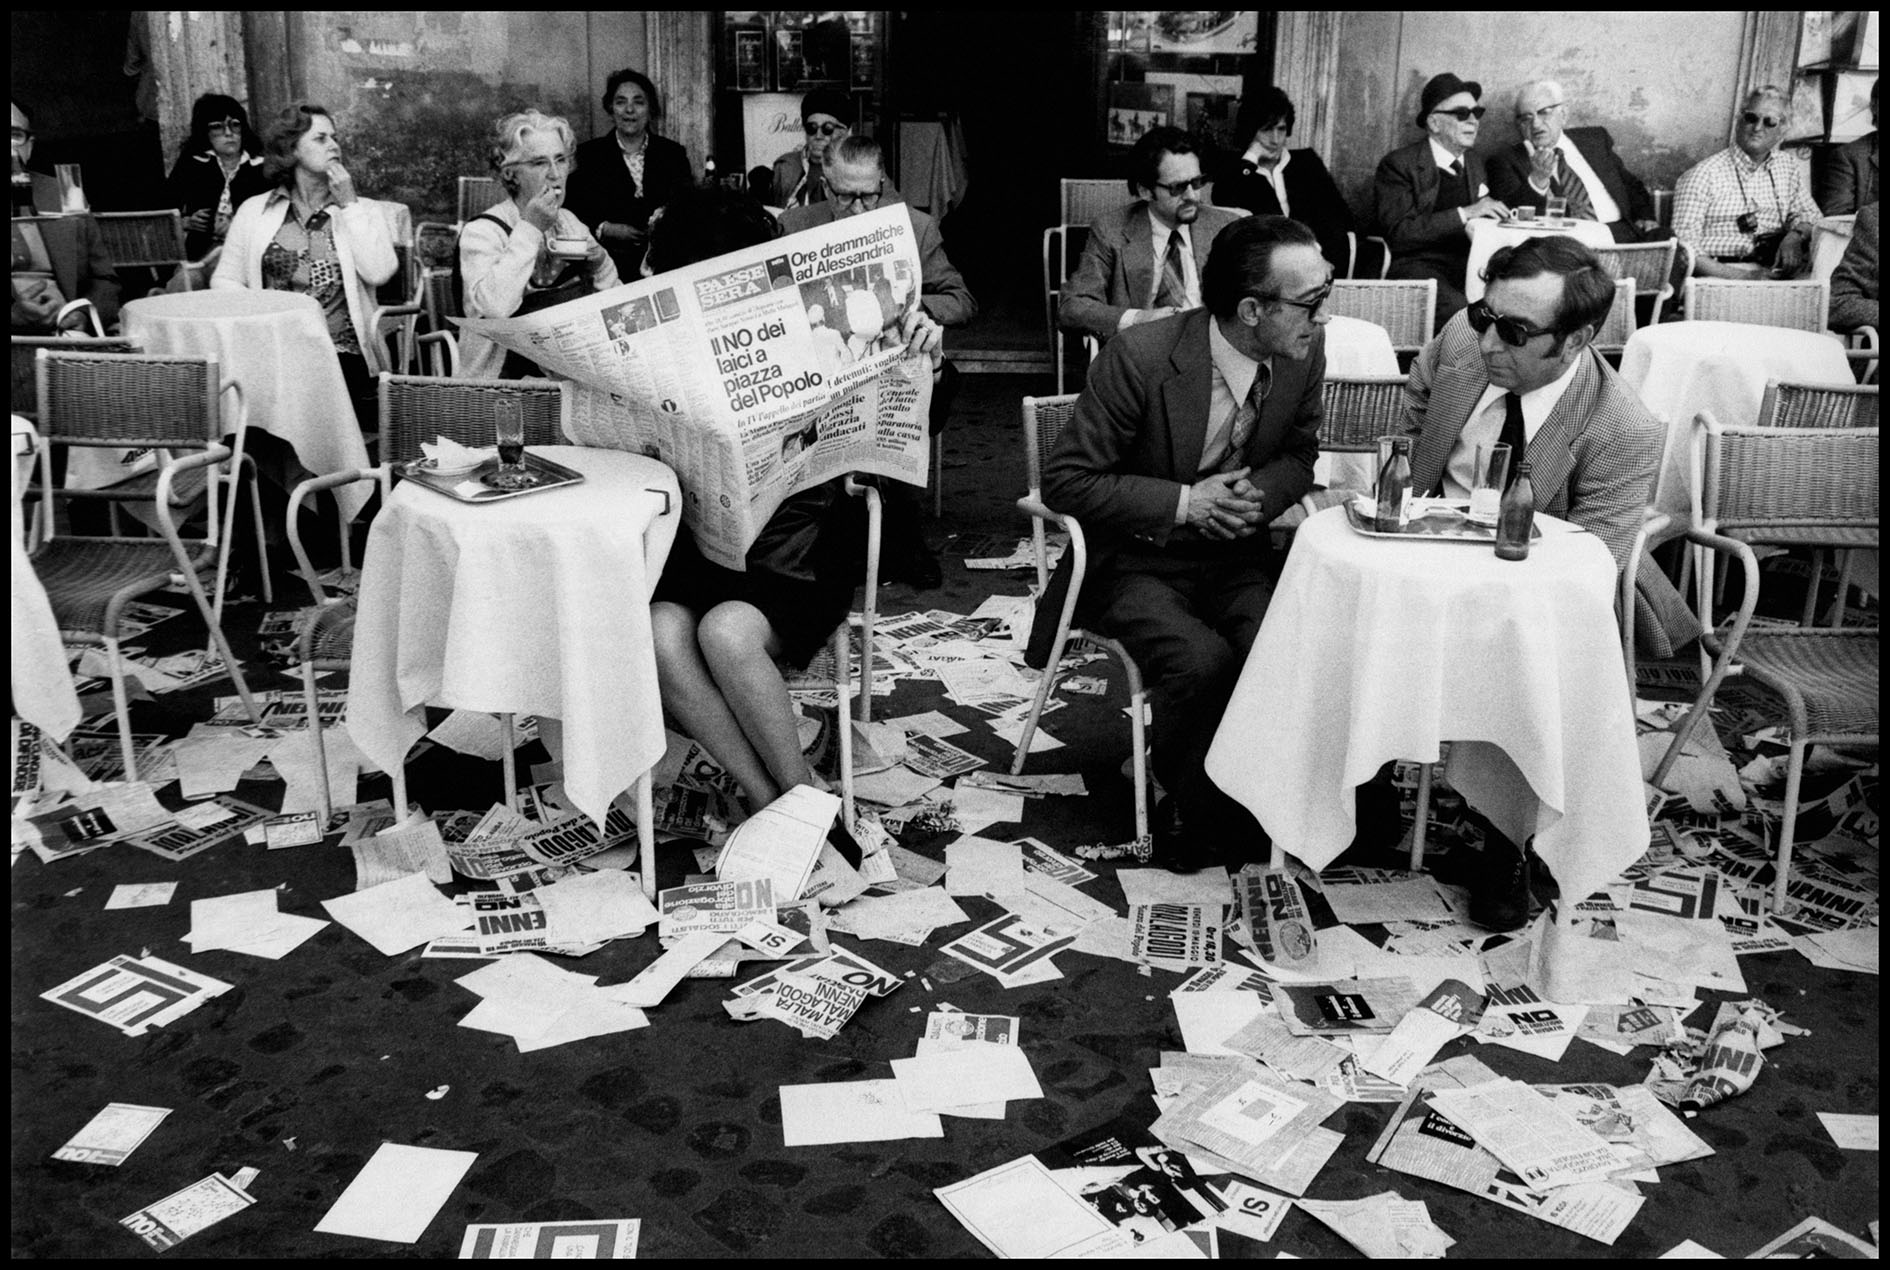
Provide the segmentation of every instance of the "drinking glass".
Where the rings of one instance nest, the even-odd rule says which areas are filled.
[[[1497,520],[1503,491],[1506,485],[1511,456],[1511,446],[1503,443],[1486,443],[1476,447],[1474,479],[1468,513],[1469,519],[1492,524]]]
[[[1566,219],[1568,203],[1566,196],[1554,195],[1549,195],[1545,202],[1545,215],[1550,219],[1555,220]]]
[[[89,207],[83,188],[81,170],[79,164],[56,164],[55,171],[61,198],[61,210],[68,213],[88,211]]]
[[[524,427],[521,403],[515,399],[505,398],[494,403],[495,436],[500,462],[500,467],[486,478],[486,483],[499,489],[524,489],[537,485],[537,478],[524,466]]]

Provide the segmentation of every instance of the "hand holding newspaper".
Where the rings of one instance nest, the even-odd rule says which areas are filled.
[[[576,443],[650,454],[675,469],[684,492],[683,516],[707,558],[739,571],[746,550],[784,498],[846,472],[870,473],[923,487],[927,480],[932,360],[906,356],[902,333],[918,315],[920,271],[912,224],[903,207],[894,205],[516,318],[459,320],[461,324],[577,383],[563,398],[563,433]]]

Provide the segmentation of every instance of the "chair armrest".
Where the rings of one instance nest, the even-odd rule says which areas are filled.
[[[1382,254],[1382,259],[1379,276],[1380,281],[1386,279],[1393,260],[1393,255],[1387,239],[1381,236],[1366,235],[1364,241],[1379,244]]]
[[[202,451],[179,458],[169,458],[160,463],[154,492],[155,510],[163,534],[170,542],[183,570],[190,569],[188,557],[184,555],[179,534],[171,508],[172,490],[178,473],[201,468],[212,467],[229,459],[232,454],[231,448],[220,443],[207,445]]]
[[[1027,495],[1015,500],[1018,510],[1032,517],[1054,523],[1061,529],[1067,530],[1069,526],[1069,518],[1051,509],[1034,495]]]
[[[1691,525],[1682,534],[1688,542],[1714,551],[1739,557],[1744,574],[1740,609],[1724,638],[1720,639],[1713,630],[1707,630],[1701,639],[1710,650],[1714,642],[1720,645],[1712,668],[1694,704],[1674,732],[1674,738],[1649,780],[1654,786],[1664,788],[1663,783],[1687,743],[1707,714],[1707,708],[1724,679],[1733,671],[1735,654],[1749,626],[1758,599],[1759,569],[1756,555],[1749,544]]]
[[[388,470],[384,467],[353,469],[317,476],[300,482],[291,492],[286,513],[286,525],[290,546],[303,577],[317,605],[327,604],[328,600],[320,583],[318,573],[306,551],[299,530],[299,513],[304,502],[314,494],[362,480],[381,480]]]
[[[437,344],[444,348],[446,368],[444,377],[457,377],[460,372],[460,361],[456,338],[451,331],[435,331],[420,334],[417,338],[417,344],[422,347]]]
[[[54,333],[64,330],[66,321],[69,317],[80,316],[84,317],[94,336],[100,338],[107,336],[93,301],[81,298],[69,301],[56,312],[52,324]]]

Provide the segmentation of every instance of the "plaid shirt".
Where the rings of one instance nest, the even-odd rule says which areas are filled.
[[[1675,236],[1689,244],[1697,253],[1711,257],[1750,257],[1756,236],[1801,224],[1808,226],[1822,215],[1806,188],[1801,166],[1795,158],[1775,148],[1763,163],[1756,163],[1736,147],[1728,147],[1688,169],[1677,181],[1672,227]],[[1741,231],[1736,220],[1749,211],[1756,216],[1754,232]]]

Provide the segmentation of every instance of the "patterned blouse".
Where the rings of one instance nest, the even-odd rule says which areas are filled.
[[[322,307],[337,352],[359,355],[363,351],[350,319],[342,268],[336,251],[331,209],[326,207],[303,219],[300,207],[292,200],[280,230],[264,250],[262,268],[264,288],[299,292],[314,297]]]

